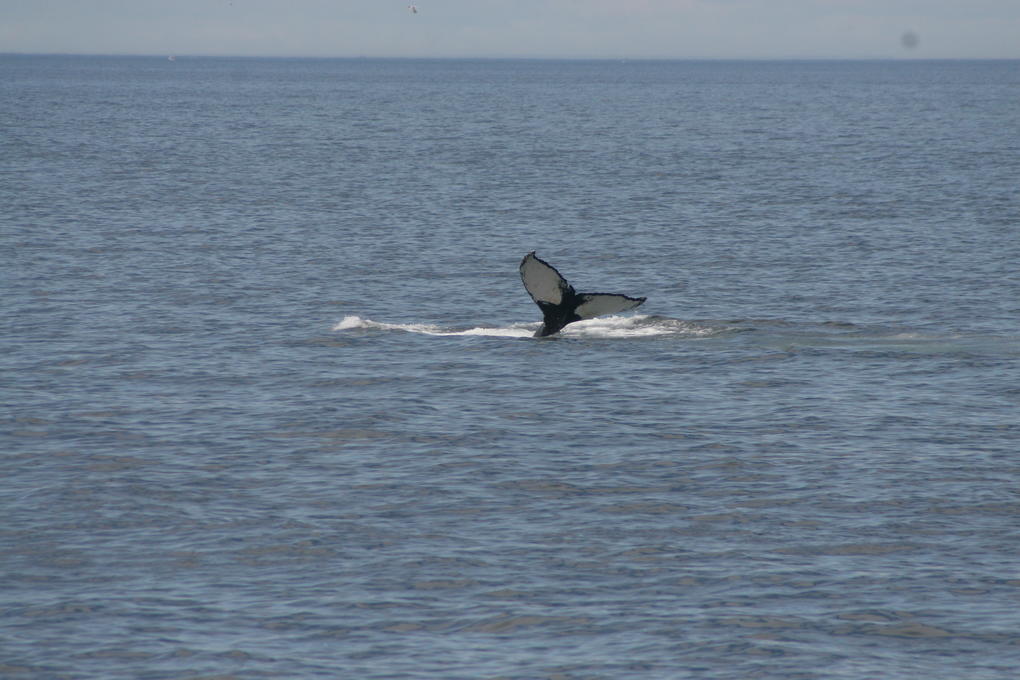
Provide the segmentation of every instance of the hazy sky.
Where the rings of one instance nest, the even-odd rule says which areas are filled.
[[[0,52],[133,54],[307,56],[425,56],[665,58],[886,58],[1020,58],[1020,0],[414,0],[418,13],[409,12],[410,0],[0,0]]]

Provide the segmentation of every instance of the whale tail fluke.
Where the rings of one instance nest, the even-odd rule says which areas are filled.
[[[529,294],[543,313],[543,326],[535,333],[536,337],[543,337],[557,333],[567,324],[604,315],[624,312],[635,308],[645,301],[645,297],[636,298],[620,294],[594,293],[577,293],[555,268],[539,258],[532,251],[523,258],[520,267],[522,281]]]

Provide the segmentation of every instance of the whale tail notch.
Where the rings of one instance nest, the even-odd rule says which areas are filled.
[[[620,294],[592,293],[577,293],[554,267],[537,257],[533,251],[523,258],[520,265],[520,275],[526,289],[543,314],[543,326],[536,332],[535,337],[542,337],[555,334],[570,323],[603,315],[619,313],[633,309],[645,302],[645,297],[636,298]]]

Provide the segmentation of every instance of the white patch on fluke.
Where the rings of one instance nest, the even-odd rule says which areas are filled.
[[[556,270],[532,255],[524,259],[520,267],[521,277],[526,289],[535,302],[545,302],[557,305],[562,303],[565,289],[569,286]]]
[[[635,308],[644,302],[643,298],[637,299],[622,295],[612,294],[582,294],[583,303],[578,305],[575,311],[582,319],[592,319],[598,316],[620,313]]]

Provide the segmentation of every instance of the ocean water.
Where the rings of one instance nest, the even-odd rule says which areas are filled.
[[[1016,678],[1020,651],[1020,62],[637,62],[292,60],[30,56],[0,56],[0,236],[3,252],[0,363],[0,677],[17,679],[350,678],[534,679],[677,678]],[[579,288],[649,297],[635,313],[574,324],[554,338],[531,338],[541,317],[517,277],[519,259],[534,249]]]

